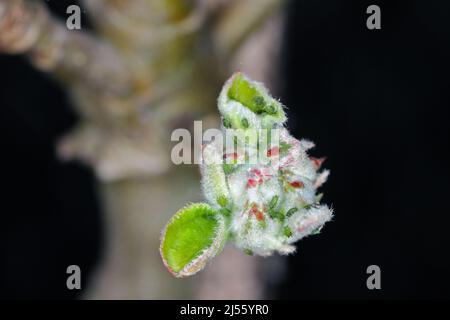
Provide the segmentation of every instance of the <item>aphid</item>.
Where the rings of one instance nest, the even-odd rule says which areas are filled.
[[[207,161],[201,164],[203,192],[207,203],[201,204],[193,204],[184,208],[170,221],[162,235],[161,252],[164,262],[171,272],[177,276],[191,275],[201,270],[207,261],[219,253],[225,243],[229,241],[247,254],[267,256],[275,252],[282,254],[292,253],[295,249],[293,243],[306,236],[317,233],[332,216],[332,212],[327,206],[318,204],[321,197],[316,194],[317,188],[326,181],[328,171],[318,172],[325,158],[310,157],[306,152],[315,145],[307,140],[298,141],[283,127],[286,119],[282,104],[270,96],[262,84],[252,81],[242,74],[237,72],[226,83],[218,99],[218,107],[223,119],[223,130],[245,129],[246,138],[236,138],[234,142],[237,147],[247,147],[241,158],[237,152],[225,152],[222,156],[223,147],[216,138],[202,149],[203,158]],[[270,162],[242,163],[236,161],[242,158],[246,160],[250,154],[258,154],[261,152],[269,158]],[[262,141],[250,146],[248,137],[268,137],[266,145]],[[278,142],[271,134],[275,129],[280,133]],[[220,159],[226,162],[217,164],[209,160]],[[268,143],[271,147],[262,150]]]

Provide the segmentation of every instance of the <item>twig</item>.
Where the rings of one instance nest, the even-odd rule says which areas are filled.
[[[85,32],[75,31],[69,31],[64,24],[52,17],[41,3],[35,1],[15,0],[0,0],[0,51],[17,54],[22,53],[27,54],[30,60],[37,68],[54,74],[60,79],[66,82],[74,82],[83,83],[97,89],[117,94],[124,94],[130,91],[131,87],[126,66],[113,48],[100,40]]]
[[[233,54],[248,37],[256,29],[270,16],[281,7],[284,2],[283,0],[247,0],[245,1],[231,1],[218,19],[214,32],[214,36],[213,38],[220,53],[228,56]]]

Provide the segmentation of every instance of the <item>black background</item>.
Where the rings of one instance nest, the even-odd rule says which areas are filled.
[[[324,189],[325,201],[335,209],[335,220],[327,225],[321,235],[305,239],[298,244],[298,254],[288,258],[289,273],[271,296],[285,298],[450,298],[449,217],[447,198],[449,191],[449,113],[450,91],[448,78],[450,73],[450,3],[443,1],[400,1],[296,0],[289,3],[282,68],[284,88],[281,98],[289,108],[289,127],[297,137],[309,138],[318,144],[313,155],[328,156],[324,166],[331,169],[331,176]],[[0,56],[0,134],[2,182],[0,237],[0,296],[4,298],[74,298],[76,293],[65,288],[65,267],[76,262],[88,274],[101,255],[102,236],[100,208],[97,200],[92,172],[77,163],[61,164],[55,159],[54,144],[57,138],[75,123],[76,118],[62,89],[48,77],[33,70],[22,57]],[[370,291],[366,287],[366,268],[373,263],[381,267],[383,289]],[[382,13],[382,30],[366,29],[366,8],[371,4],[380,5]],[[61,15],[72,1],[49,1],[52,8]]]

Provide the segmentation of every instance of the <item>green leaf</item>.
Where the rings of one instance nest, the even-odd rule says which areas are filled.
[[[243,105],[252,111],[257,114],[264,114],[262,113],[273,115],[279,112],[278,108],[274,105],[275,101],[271,101],[266,97],[264,97],[265,93],[261,92],[255,85],[246,79],[245,79],[243,75],[238,72],[235,76],[231,86],[229,89],[228,94],[229,98],[238,101]]]
[[[176,277],[183,277],[192,275],[199,271],[204,267],[208,260],[212,258],[220,252],[226,240],[226,227],[225,218],[209,205],[204,203],[198,203],[186,206],[177,212],[168,223],[162,234],[160,252],[164,263],[168,270]]]

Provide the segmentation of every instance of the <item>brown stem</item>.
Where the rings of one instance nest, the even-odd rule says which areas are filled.
[[[279,9],[284,2],[283,0],[250,0],[242,1],[230,1],[231,3],[227,5],[225,9],[220,15],[216,23],[214,31],[214,40],[219,52],[227,56],[232,55],[251,34],[270,16],[279,10]]]
[[[181,168],[177,168],[163,175],[139,180],[132,179],[109,183],[104,183],[100,185],[105,212],[105,223],[107,238],[106,256],[91,284],[91,288],[86,297],[92,299],[164,299],[187,298],[191,296],[191,285],[192,279],[176,279],[164,268],[158,251],[160,238],[160,233],[170,216],[186,203],[200,200],[200,193],[198,189],[198,177],[195,172]]]
[[[58,21],[50,15],[44,5],[36,1],[14,0],[0,0],[0,51],[13,54],[26,53],[31,61],[37,68],[54,74],[62,80],[72,83],[84,83],[96,89],[117,94],[125,94],[130,91],[132,82],[130,82],[126,65],[111,46],[85,32],[68,30],[63,22]]]

